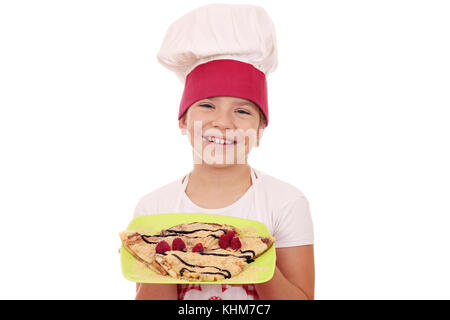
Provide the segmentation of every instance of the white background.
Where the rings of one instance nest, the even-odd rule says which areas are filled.
[[[449,237],[450,221],[450,58],[450,5],[445,1],[392,1],[221,1],[228,3],[256,4],[266,8],[276,27],[279,55],[279,68],[268,76],[270,121],[259,147],[250,154],[250,165],[301,189],[310,201],[315,233],[316,299],[449,299],[450,275]],[[190,146],[178,128],[177,115],[183,87],[176,76],[157,62],[156,55],[169,24],[187,12],[210,1],[4,1],[0,2],[0,195],[0,299],[134,299],[135,285],[122,277],[118,249],[120,245],[118,234],[131,220],[135,205],[140,197],[186,174],[192,167]]]

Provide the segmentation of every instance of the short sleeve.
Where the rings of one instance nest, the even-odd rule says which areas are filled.
[[[139,216],[150,214],[157,212],[156,207],[156,202],[148,197],[144,196],[138,202],[135,208],[133,216],[135,218]]]
[[[273,235],[276,239],[275,248],[289,247],[313,244],[314,241],[313,226],[310,210],[309,201],[303,196],[300,197],[290,202],[276,212],[275,226]]]

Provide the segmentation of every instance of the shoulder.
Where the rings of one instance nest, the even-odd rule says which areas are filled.
[[[150,202],[159,201],[168,198],[173,199],[174,195],[174,193],[178,191],[179,190],[181,186],[181,182],[182,178],[180,178],[164,185],[146,194],[140,198],[141,203],[142,202]]]
[[[134,215],[135,217],[140,215],[158,213],[162,213],[166,207],[170,211],[171,206],[173,206],[175,199],[178,195],[179,190],[182,185],[182,178],[179,178],[156,189],[144,195],[139,199]]]
[[[255,170],[258,177],[260,179],[258,183],[261,191],[266,199],[269,199],[272,204],[276,207],[280,207],[287,204],[300,199],[307,201],[305,194],[298,188],[289,182],[279,179],[260,170]]]
[[[314,237],[312,219],[310,211],[309,203],[303,192],[295,186],[288,182],[276,178],[270,175],[260,172],[260,195],[258,201],[263,202],[268,209],[271,219],[269,222],[272,234],[276,239],[276,248],[301,246],[314,243]]]

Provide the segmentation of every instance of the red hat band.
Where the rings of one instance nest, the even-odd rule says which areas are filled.
[[[265,74],[250,64],[236,60],[230,59],[220,59],[211,61],[198,65],[187,75],[183,95],[181,100],[178,119],[180,119],[187,109],[195,102],[202,99],[217,96],[230,96],[242,98],[250,100],[259,106],[266,118],[266,126],[268,123],[268,110],[267,87]]]

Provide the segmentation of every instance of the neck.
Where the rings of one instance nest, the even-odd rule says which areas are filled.
[[[223,167],[215,167],[203,164],[195,164],[193,169],[189,177],[189,184],[193,184],[197,188],[205,190],[215,190],[219,189],[224,190],[233,190],[247,188],[251,185],[251,168],[248,164],[238,165],[234,165]]]

